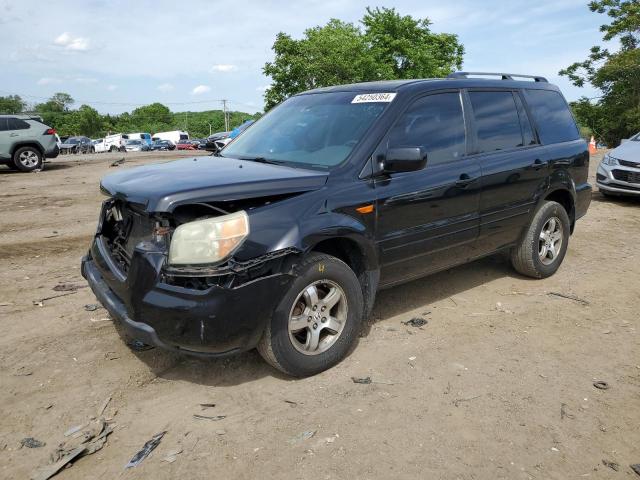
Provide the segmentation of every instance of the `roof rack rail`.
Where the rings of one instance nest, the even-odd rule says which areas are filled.
[[[448,75],[447,78],[467,78],[471,75],[478,76],[500,76],[502,80],[514,80],[513,76],[514,77],[523,78],[530,78],[537,82],[541,82],[548,83],[548,81],[545,77],[539,76],[525,75],[505,73],[479,72],[468,72],[460,71],[458,72],[454,72]]]

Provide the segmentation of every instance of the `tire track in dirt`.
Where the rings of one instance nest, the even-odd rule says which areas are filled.
[[[13,259],[36,255],[56,255],[66,253],[75,249],[84,250],[89,247],[93,234],[80,234],[71,236],[64,236],[48,239],[41,239],[33,241],[6,243],[0,243],[0,260]]]

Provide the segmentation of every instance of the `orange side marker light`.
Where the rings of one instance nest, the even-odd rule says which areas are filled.
[[[356,210],[357,212],[363,214],[368,214],[373,212],[374,210],[374,205],[372,204],[368,204],[370,205],[366,205],[356,208]]]

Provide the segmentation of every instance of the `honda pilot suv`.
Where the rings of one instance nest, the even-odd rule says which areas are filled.
[[[56,131],[43,123],[40,118],[27,115],[0,115],[0,163],[4,163],[11,168],[26,172],[43,169],[44,158],[53,158],[58,155],[59,149],[56,140]]]
[[[386,81],[322,88],[295,95],[269,112],[216,155],[127,169],[105,177],[100,186],[106,196],[90,250],[82,262],[82,272],[100,301],[134,338],[149,344],[197,355],[222,356],[256,347],[269,364],[293,376],[313,375],[336,364],[349,352],[373,306],[377,291],[498,252],[508,252],[515,270],[528,277],[545,278],[555,273],[564,259],[576,221],[586,213],[592,194],[587,180],[589,153],[560,90],[542,78],[498,74],[498,79],[479,78],[460,71],[444,79]]]

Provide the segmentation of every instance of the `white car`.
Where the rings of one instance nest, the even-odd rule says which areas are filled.
[[[621,145],[607,153],[602,160],[597,171],[596,182],[601,193],[605,195],[640,195],[640,132],[629,139],[622,141]]]
[[[102,153],[107,151],[108,149],[104,138],[100,139],[97,139],[92,141],[96,153]]]

